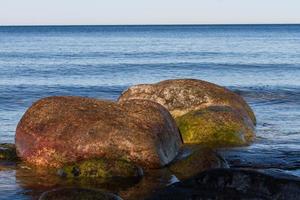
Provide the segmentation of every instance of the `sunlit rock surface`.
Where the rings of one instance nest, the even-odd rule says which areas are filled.
[[[171,162],[177,154],[182,142],[177,128],[175,122],[167,110],[162,106],[154,102],[143,100],[136,100],[119,103],[88,98],[78,97],[49,97],[40,100],[33,104],[26,112],[17,126],[16,135],[16,143],[17,153],[20,158],[30,164],[35,166],[60,168],[65,164],[95,158],[120,159],[126,160],[134,163],[144,168],[159,168]]]

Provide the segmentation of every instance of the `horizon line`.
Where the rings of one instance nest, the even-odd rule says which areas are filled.
[[[179,23],[161,24],[157,23],[149,24],[21,24],[1,25],[0,23],[0,27],[31,27],[38,26],[36,27],[56,26],[58,27],[63,26],[224,26],[243,25],[300,25],[300,21],[298,24],[298,22],[296,23],[181,23],[183,24]]]

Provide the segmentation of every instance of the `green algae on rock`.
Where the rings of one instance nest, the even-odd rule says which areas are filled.
[[[44,193],[40,196],[39,200],[71,200],[69,199],[76,200],[122,200],[121,198],[111,193],[106,192],[99,190],[92,189],[76,188],[61,188],[59,189],[52,190]]]
[[[68,165],[58,170],[58,174],[61,176],[68,177],[97,178],[107,178],[120,177],[125,178],[136,177],[140,177],[143,175],[143,171],[141,168],[134,165],[133,164],[123,160],[117,160],[97,159],[93,159],[89,160],[86,160],[72,165]]]
[[[185,145],[182,149],[178,156],[178,157],[169,167],[169,168],[180,180],[190,178],[204,171],[215,168],[227,168],[229,167],[226,161],[212,149],[207,147],[203,147],[198,145],[197,146]]]
[[[1,160],[4,161],[17,161],[18,159],[16,152],[16,148],[14,144],[10,144],[4,143],[5,144],[0,144],[0,162]]]
[[[254,124],[256,123],[256,119],[254,114],[250,106],[246,103],[242,97],[227,89],[218,85],[204,81],[200,80],[192,79],[176,79],[174,80],[166,80],[158,83],[152,84],[144,84],[133,86],[124,91],[119,98],[118,102],[126,101],[132,99],[144,99],[153,101],[158,103],[162,105],[170,111],[174,118],[180,117],[188,112],[212,106],[220,105],[229,106],[236,110],[245,120],[249,120]]]
[[[135,100],[119,103],[89,98],[69,96],[56,96],[42,99],[33,104],[26,112],[18,124],[16,132],[16,147],[18,156],[24,161],[31,165],[48,168],[50,167],[59,168],[69,163],[74,163],[95,158],[104,158],[112,160],[123,158],[144,168],[160,168],[171,162],[176,156],[182,144],[182,141],[175,121],[167,110],[159,104],[151,101],[143,100]]]
[[[238,146],[247,145],[253,141],[255,137],[255,134],[253,124],[247,121],[235,110],[228,106],[211,106],[206,108],[192,111],[180,117],[176,118],[176,121],[181,133],[184,143],[202,144],[215,147]]]

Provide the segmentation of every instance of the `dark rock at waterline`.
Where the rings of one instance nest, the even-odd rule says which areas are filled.
[[[58,168],[70,163],[96,158],[117,159],[127,160],[145,168],[159,168],[167,164],[173,160],[177,154],[182,143],[176,124],[169,112],[162,106],[154,102],[143,100],[135,100],[119,103],[112,102],[80,97],[49,97],[40,100],[32,105],[26,112],[17,126],[16,135],[16,143],[17,153],[20,158],[30,164],[41,167],[51,167]]]
[[[96,190],[79,188],[60,188],[62,189],[57,189],[49,191],[44,193],[40,196],[39,200],[122,200],[121,198],[111,193],[105,192],[100,190]]]
[[[231,107],[241,114],[246,120],[250,120],[254,125],[256,122],[255,116],[249,105],[244,101],[242,97],[227,89],[223,87],[205,81],[193,79],[179,79],[175,80],[167,80],[154,84],[144,84],[133,86],[123,92],[119,99],[119,102],[126,101],[132,99],[145,99],[157,102],[167,108],[174,117],[176,118],[185,114],[191,111],[197,110],[211,106],[227,106]]]
[[[148,198],[148,200],[168,199],[177,200],[193,199],[193,200],[216,199],[263,199],[272,200],[299,199],[300,189],[300,179],[294,176],[287,175],[279,172],[275,172],[271,173],[262,171],[243,169],[213,169],[199,174],[194,177],[172,185],[155,193],[152,197]]]
[[[16,148],[14,144],[3,143],[5,144],[0,144],[0,161],[17,161],[18,159],[16,152]]]
[[[166,185],[169,185],[179,181],[175,175],[167,168],[165,167],[166,168],[158,169],[154,169],[145,171],[145,174],[142,179],[134,185],[133,186],[121,191],[120,190],[118,194],[124,199],[133,200],[142,200],[150,196],[153,192],[153,191],[166,187]]]
[[[200,173],[209,169],[218,168],[228,168],[228,165],[226,161],[219,155],[213,150],[211,148],[193,145],[185,145],[181,150],[176,159],[170,164],[169,168],[176,176],[178,178],[182,180],[185,179],[190,178]]]
[[[140,168],[127,161],[121,160],[96,159],[90,159],[92,160],[87,160],[76,163],[75,164],[66,166],[58,170],[58,175],[69,178],[81,177],[84,178],[108,178],[119,177],[126,178],[135,177],[137,178],[143,176],[143,170]]]

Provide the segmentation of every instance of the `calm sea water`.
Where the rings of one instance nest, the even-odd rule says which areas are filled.
[[[14,142],[15,128],[24,111],[35,101],[42,97],[53,95],[75,95],[108,99],[116,99],[124,89],[134,84],[155,82],[166,79],[181,78],[194,78],[201,79],[225,86],[242,95],[255,111],[258,120],[257,131],[258,139],[252,146],[236,150],[237,154],[242,151],[250,160],[253,156],[263,158],[254,160],[257,166],[283,169],[290,173],[300,176],[300,25],[230,25],[226,26],[77,26],[55,27],[0,27],[0,143],[9,142]],[[31,190],[21,185],[15,170],[6,170],[0,170],[0,199],[20,199],[29,198],[26,192]]]

